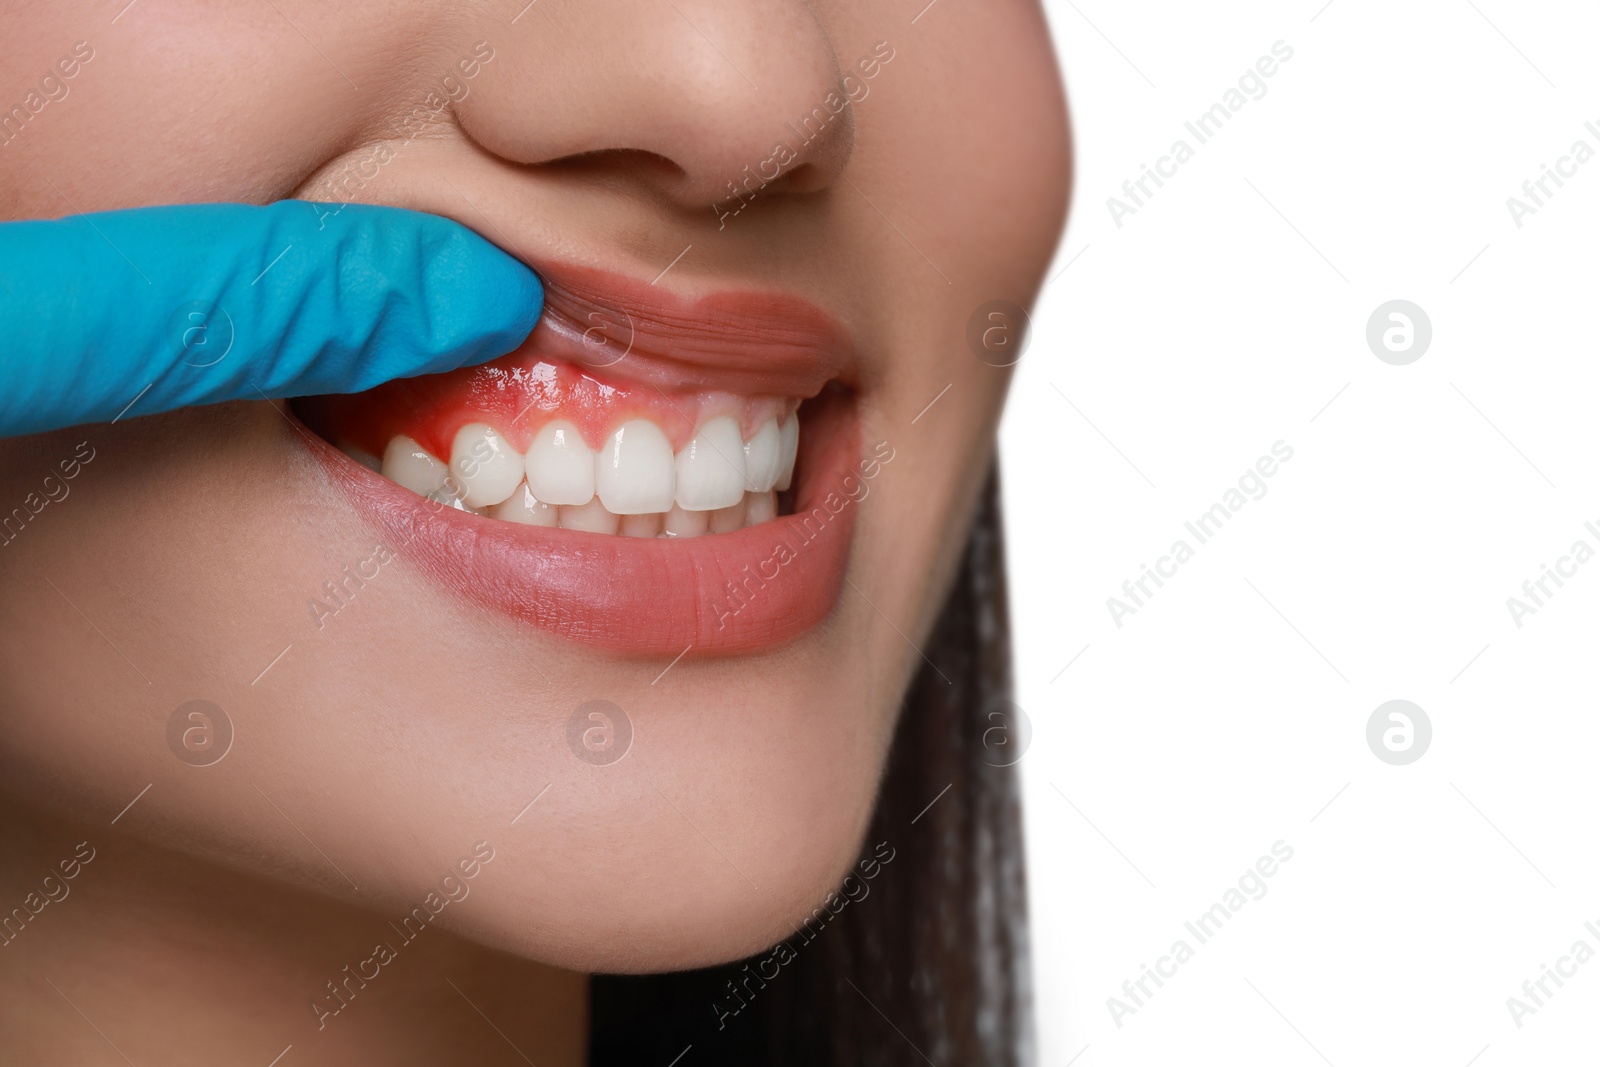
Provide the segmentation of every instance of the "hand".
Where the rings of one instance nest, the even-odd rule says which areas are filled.
[[[445,218],[393,208],[284,201],[269,205],[203,204],[121,210],[52,220],[0,223],[0,438],[223,401],[362,391],[394,378],[444,371],[487,361],[516,348],[530,333],[543,306],[543,287],[530,269],[476,234]]]

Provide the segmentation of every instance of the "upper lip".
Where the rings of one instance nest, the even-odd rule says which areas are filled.
[[[604,374],[665,389],[717,389],[736,393],[814,397],[830,380],[854,385],[856,355],[849,335],[835,319],[810,302],[784,293],[761,289],[733,289],[688,296],[617,273],[579,264],[531,264],[545,285],[545,308],[532,334],[513,355],[535,355],[544,360],[563,360],[604,370]]]
[[[545,305],[533,332],[509,357],[561,360],[604,370],[604,377],[667,389],[720,391],[811,398],[832,380],[852,390],[858,386],[859,356],[849,330],[810,300],[756,284],[715,286],[715,276],[694,273],[697,260],[705,255],[691,244],[678,253],[664,252],[659,258],[668,268],[646,267],[637,256],[605,256],[582,262],[557,256],[535,229],[515,222],[527,212],[510,187],[492,180],[450,185],[451,196],[428,183],[379,192],[371,202],[439,214],[475,231],[533,269],[545,287]]]

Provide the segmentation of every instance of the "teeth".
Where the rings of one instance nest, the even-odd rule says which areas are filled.
[[[750,493],[745,498],[746,512],[743,524],[751,526],[777,518],[777,502],[775,492],[769,491],[765,493]]]
[[[733,505],[743,496],[745,477],[745,448],[737,421],[731,417],[720,416],[702,425],[695,436],[676,456],[676,501],[681,508],[692,511],[706,511]]]
[[[545,425],[535,438],[525,459],[527,484],[538,500],[557,505],[586,505],[595,495],[596,458],[575,427],[567,422],[558,420]]]
[[[382,463],[379,458],[347,442],[340,442],[337,446],[341,451],[361,465],[375,472],[382,473]]]
[[[446,484],[450,482],[448,468],[410,437],[400,434],[392,439],[386,448],[381,467],[383,476],[422,496],[443,499],[440,495],[453,496],[445,491]]]
[[[558,509],[558,521],[561,528],[593,533],[618,534],[620,519],[618,515],[607,510],[599,499],[595,498],[585,504],[572,506],[563,506]]]
[[[797,455],[799,426],[797,413],[792,413],[789,418],[780,428],[781,445],[780,466],[780,474],[774,486],[779,492],[790,489]]]
[[[524,524],[551,527],[556,526],[558,521],[558,507],[538,500],[525,484],[519,484],[508,499],[490,509],[489,514],[492,518]]]
[[[522,481],[524,470],[524,459],[494,428],[482,423],[472,423],[462,427],[457,433],[452,446],[450,467],[461,489],[462,501],[470,507],[484,507],[498,504],[509,499]]]
[[[636,514],[622,517],[619,526],[619,532],[622,536],[631,537],[657,537],[662,531],[662,514]]]
[[[791,487],[798,446],[798,417],[792,413],[784,423],[767,419],[746,443],[736,417],[719,415],[700,425],[690,442],[675,455],[662,428],[645,418],[632,419],[613,430],[600,452],[590,450],[575,425],[562,419],[544,425],[523,457],[500,432],[486,422],[467,423],[454,435],[448,466],[406,434],[390,439],[381,461],[344,442],[338,446],[349,455],[419,495],[457,509],[513,523],[635,537],[688,537],[730,532],[776,519],[779,493]]]
[[[675,487],[675,460],[670,443],[662,430],[650,420],[636,419],[624,424],[613,432],[597,458],[595,470],[595,488],[606,509],[618,515],[664,513],[672,507]]]
[[[753,492],[765,492],[773,488],[780,474],[782,444],[781,435],[775,419],[767,419],[744,447],[745,457],[745,474],[744,489]]]
[[[737,531],[745,526],[745,517],[746,509],[745,502],[742,497],[739,502],[729,507],[715,510],[709,513],[709,533],[723,533]]]
[[[708,532],[710,514],[705,511],[691,511],[675,505],[664,518],[664,532],[667,537],[691,537],[703,535]]]

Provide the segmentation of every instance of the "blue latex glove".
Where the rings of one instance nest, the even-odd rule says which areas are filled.
[[[264,207],[235,204],[182,205],[107,212],[54,220],[0,223],[0,438],[229,400],[363,391],[385,381],[485,362],[516,348],[530,333],[543,306],[543,289],[533,271],[479,236],[448,219],[394,208],[285,201]]]

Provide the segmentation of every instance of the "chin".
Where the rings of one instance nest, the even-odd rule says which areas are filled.
[[[665,825],[661,830],[677,842],[673,849],[641,839],[579,859],[566,868],[571,879],[555,894],[529,895],[517,887],[545,883],[549,875],[535,862],[512,858],[495,876],[505,881],[492,891],[486,888],[478,910],[462,913],[461,935],[531,959],[589,973],[644,974],[706,967],[747,957],[827,922],[849,879],[874,860],[873,845],[862,840],[871,800],[869,789],[819,822],[758,808],[750,811],[752,828],[761,827],[763,840],[722,842],[740,854],[739,871],[720,858],[704,838],[688,839]],[[776,789],[769,803],[779,805],[786,797]],[[768,825],[778,829],[769,839],[764,831]],[[892,846],[879,851],[892,857]]]

